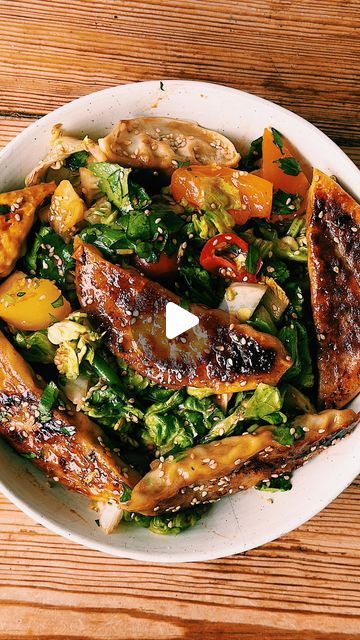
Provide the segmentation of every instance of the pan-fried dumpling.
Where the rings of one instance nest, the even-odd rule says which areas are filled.
[[[360,205],[333,180],[320,171],[315,169],[312,185],[309,192],[307,214],[307,232],[308,258],[313,316],[318,342],[317,358],[319,374],[319,404],[326,407],[342,407],[360,391]]]
[[[106,161],[107,159],[96,143],[88,137],[81,139],[71,136],[66,136],[62,134],[61,124],[53,126],[49,152],[45,158],[25,177],[25,184],[28,186],[39,184],[45,176],[49,168],[54,165],[59,169],[65,159],[74,153],[81,151],[88,151],[94,158],[98,162]]]
[[[171,173],[183,162],[205,165],[213,164],[232,167],[238,164],[240,157],[232,142],[219,133],[202,127],[195,123],[171,118],[153,117],[141,117],[136,119],[120,121],[106,137],[99,140],[99,146],[110,161],[117,162],[123,166],[145,168],[160,170]]]
[[[184,452],[179,456],[170,456],[164,460],[156,460],[152,462],[151,469],[134,487],[130,501],[124,508],[147,515],[156,515],[156,513],[173,512],[202,503],[213,502],[228,494],[253,487],[261,481],[269,479],[271,475],[291,472],[323,449],[352,431],[358,423],[356,413],[349,409],[344,410],[327,410],[317,414],[307,414],[299,416],[292,422],[292,428],[301,430],[302,435],[289,446],[280,444],[274,439],[271,427],[260,427],[254,433],[228,437],[205,445],[198,445]]]
[[[0,208],[1,212],[0,219],[0,278],[6,277],[12,270],[19,257],[23,256],[24,243],[34,221],[35,212],[37,207],[41,205],[45,198],[53,193],[56,186],[55,182],[50,182],[37,185],[18,190],[0,194]]]

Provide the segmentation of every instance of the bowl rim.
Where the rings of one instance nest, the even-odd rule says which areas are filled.
[[[316,135],[318,139],[326,144],[328,148],[332,147],[343,164],[343,172],[353,174],[355,178],[360,178],[360,171],[355,164],[336,143],[314,125],[298,114],[271,101],[254,94],[220,84],[193,80],[169,79],[159,79],[121,84],[90,93],[68,102],[36,120],[23,130],[0,151],[0,164],[17,149],[21,142],[27,138],[30,131],[35,131],[39,127],[43,128],[49,122],[53,123],[54,115],[59,115],[59,122],[61,117],[76,108],[86,104],[92,97],[97,100],[111,95],[118,91],[125,91],[129,87],[140,85],[144,88],[159,88],[160,82],[173,87],[190,87],[196,90],[201,89],[211,91],[240,95],[242,99],[255,104],[266,106],[279,113],[288,114],[312,135]],[[0,476],[0,490],[8,499],[36,522],[44,526],[55,533],[84,546],[113,556],[138,560],[143,562],[172,563],[207,561],[246,551],[259,546],[250,544],[237,550],[235,545],[225,556],[223,551],[206,550],[187,552],[178,552],[175,557],[173,551],[167,552],[145,551],[133,550],[123,545],[112,546],[108,543],[95,540],[70,530],[59,524],[51,517],[43,515],[40,510],[34,508],[8,488]],[[305,522],[299,509],[299,515],[291,520],[291,524],[277,529],[276,538],[270,533],[264,536],[260,546],[280,537],[295,529],[318,513],[335,499],[353,480],[353,473],[351,478],[347,477],[341,484],[337,483],[336,487],[327,496],[321,508],[316,502],[313,509],[307,509]],[[359,458],[359,473],[360,471],[360,456]]]

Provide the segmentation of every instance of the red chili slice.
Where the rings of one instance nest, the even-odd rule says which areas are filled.
[[[229,249],[235,245],[246,258],[248,251],[248,244],[234,233],[226,233],[217,235],[210,239],[203,248],[200,257],[200,265],[209,272],[238,281],[257,282],[256,274],[251,274],[246,270],[245,266],[238,267],[234,259],[220,254]],[[256,272],[260,269],[262,262],[259,261]]]

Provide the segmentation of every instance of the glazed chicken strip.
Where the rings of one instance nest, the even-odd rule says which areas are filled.
[[[198,445],[180,455],[178,460],[171,456],[163,462],[157,461],[152,462],[152,470],[145,475],[132,491],[132,498],[125,508],[146,515],[152,515],[165,512],[176,512],[184,508],[202,503],[213,502],[228,494],[253,487],[262,480],[284,473],[292,471],[325,448],[353,430],[358,423],[355,412],[349,409],[343,411],[335,410],[327,410],[319,414],[307,414],[296,417],[291,426],[303,428],[303,437],[290,446],[281,445],[272,438],[272,429],[268,427],[260,427],[255,433],[229,437],[206,445]]]
[[[103,259],[97,250],[78,241],[75,248],[77,296],[81,306],[104,334],[104,340],[112,353],[123,358],[132,368],[161,386],[177,389],[184,386],[203,387],[211,389],[216,393],[228,393],[241,390],[255,389],[260,382],[276,385],[283,374],[291,365],[291,359],[278,339],[268,334],[258,332],[246,324],[240,324],[225,312],[218,309],[210,309],[196,304],[190,305],[190,311],[200,318],[197,326],[171,341],[166,339],[165,312],[168,301],[180,305],[180,298],[157,283],[142,276],[136,270],[124,269]]]
[[[238,164],[240,157],[233,144],[224,136],[214,131],[204,128],[193,122],[169,118],[155,117],[142,117],[130,120],[121,120],[105,138],[99,139],[99,146],[109,160],[119,163],[123,166],[145,168],[164,171],[170,174],[183,162],[205,165],[214,164],[223,166],[234,167]]]
[[[308,264],[310,277],[313,317],[318,340],[319,404],[326,407],[342,407],[360,392],[360,205],[333,180],[318,170],[315,170],[312,184],[309,193],[307,215]]]
[[[42,416],[39,407],[42,390],[35,381],[30,367],[0,331],[0,433],[17,452],[31,457],[33,463],[49,476],[66,487],[87,496],[99,504],[105,504],[110,500],[116,503],[120,503],[125,484],[131,487],[139,480],[138,474],[128,467],[106,447],[103,431],[84,415],[76,412],[72,414],[55,409],[50,412],[49,416]]]

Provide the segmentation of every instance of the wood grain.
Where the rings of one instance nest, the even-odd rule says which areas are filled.
[[[360,167],[360,37],[359,0],[290,1],[176,0],[125,1],[65,0],[2,0],[0,10],[0,147],[39,116],[79,96],[114,84],[157,78],[191,78],[223,83],[269,98],[307,118],[333,138]],[[186,638],[216,640],[357,640],[360,636],[360,479],[325,510],[299,529],[268,545],[236,557],[206,563],[159,566],[112,558],[72,544],[37,525],[0,496],[0,640],[40,639],[45,640],[114,640]]]

